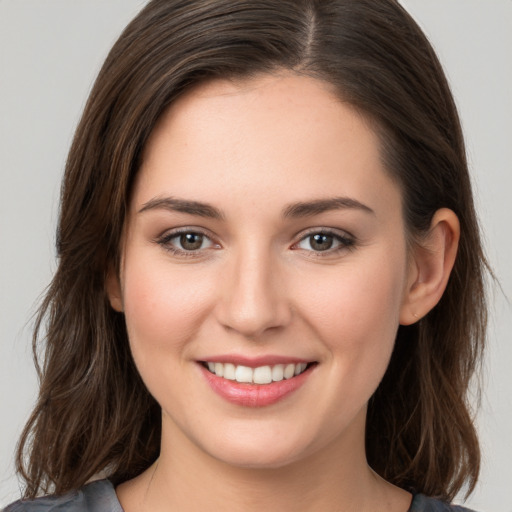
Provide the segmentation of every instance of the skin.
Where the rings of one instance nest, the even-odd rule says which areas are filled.
[[[124,510],[244,510],[407,511],[412,496],[374,474],[365,461],[364,436],[367,403],[386,370],[399,324],[413,323],[435,305],[444,290],[455,256],[458,237],[458,221],[450,210],[438,211],[423,244],[410,249],[402,216],[402,191],[382,166],[378,139],[368,123],[348,105],[339,101],[326,84],[315,79],[284,73],[240,82],[218,80],[199,86],[174,103],[156,126],[147,146],[135,186],[124,236],[120,277],[111,273],[106,285],[113,308],[124,312],[133,356],[145,384],[162,407],[162,446],[160,460],[139,477],[116,488]],[[210,390],[197,361],[213,360],[219,353],[253,357],[272,354],[317,362],[303,386],[272,406],[253,408],[232,404]],[[304,216],[282,216],[291,204],[336,198],[358,202]],[[209,204],[221,212],[220,219],[162,206],[170,198]],[[174,232],[178,228],[205,236],[198,250],[186,250]],[[321,252],[312,243],[312,233],[334,235],[332,248]]]

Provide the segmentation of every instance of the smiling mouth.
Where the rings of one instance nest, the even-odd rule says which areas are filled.
[[[269,365],[261,366],[253,368],[242,365],[237,365],[230,363],[211,362],[203,361],[202,365],[215,375],[222,378],[240,383],[262,385],[291,379],[303,373],[317,363],[296,363]]]

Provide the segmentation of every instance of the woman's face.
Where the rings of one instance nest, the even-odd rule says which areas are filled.
[[[133,356],[143,380],[163,409],[163,452],[168,444],[189,455],[208,456],[239,466],[275,467],[324,453],[364,454],[364,427],[367,402],[384,374],[392,351],[410,277],[399,188],[382,167],[377,138],[369,126],[349,105],[340,102],[321,81],[289,74],[262,77],[238,83],[221,80],[202,85],[175,102],[160,121],[149,140],[135,186],[124,238],[120,282],[111,277],[109,292],[114,308],[124,311]]]

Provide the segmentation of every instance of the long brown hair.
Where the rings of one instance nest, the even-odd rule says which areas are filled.
[[[342,100],[350,103],[371,120],[380,136],[384,166],[402,188],[407,229],[413,238],[426,231],[437,208],[450,207],[461,221],[460,249],[446,292],[438,305],[417,324],[399,328],[395,349],[385,377],[369,403],[366,440],[368,462],[375,471],[398,486],[449,499],[465,484],[470,492],[478,476],[480,454],[468,400],[468,385],[481,357],[485,335],[486,315],[484,284],[485,264],[472,197],[461,127],[449,87],[435,53],[418,26],[396,0],[152,0],[128,26],[111,51],[95,83],[79,125],[66,164],[57,237],[59,266],[37,317],[34,338],[35,355],[44,341],[39,400],[19,442],[17,469],[26,482],[26,497],[49,491],[61,493],[80,486],[100,471],[105,471],[115,483],[130,479],[148,467],[158,456],[160,439],[160,408],[139,377],[131,356],[123,316],[111,309],[105,293],[106,270],[118,267],[120,239],[132,187],[145,143],[161,114],[182,92],[203,81],[218,77],[243,78],[284,68],[332,83]]]

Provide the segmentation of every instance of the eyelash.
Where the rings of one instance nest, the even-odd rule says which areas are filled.
[[[199,229],[181,228],[182,229],[177,229],[167,233],[156,239],[155,241],[167,251],[176,256],[188,258],[201,257],[201,249],[193,250],[187,250],[178,248],[172,245],[171,241],[184,235],[199,235],[210,241],[213,247],[216,245],[207,234]]]
[[[311,257],[320,258],[335,255],[344,251],[350,251],[354,249],[356,245],[356,238],[348,234],[342,235],[338,232],[331,229],[323,228],[316,228],[302,234],[301,238],[291,246],[292,250],[303,250],[310,253]],[[192,258],[196,258],[201,257],[204,249],[190,250],[181,249],[172,244],[171,241],[184,235],[199,235],[210,241],[211,246],[221,247],[210,239],[212,238],[199,229],[181,228],[165,234],[154,241],[170,253],[179,257]],[[316,235],[321,235],[333,238],[333,242],[337,242],[339,246],[333,249],[329,248],[323,251],[315,251],[311,249],[302,249],[297,245]]]
[[[341,234],[337,231],[326,228],[315,228],[303,233],[299,241],[292,246],[293,249],[298,250],[304,250],[310,253],[312,257],[319,258],[331,256],[339,254],[341,252],[353,250],[356,246],[356,241],[355,237],[347,233]],[[323,251],[317,251],[306,249],[302,249],[298,247],[300,243],[316,235],[328,236],[333,238],[333,243],[336,242],[340,245],[334,248],[329,248]]]

